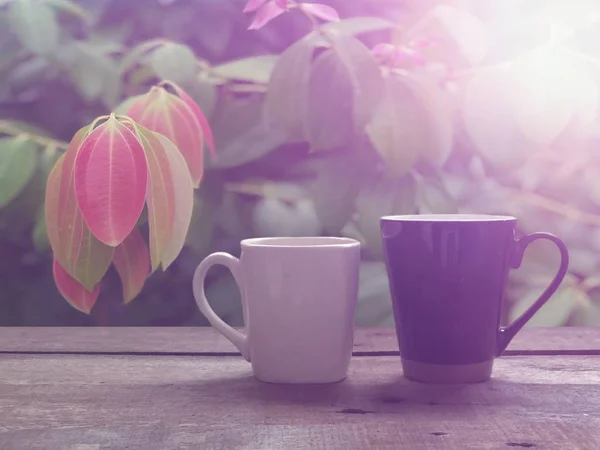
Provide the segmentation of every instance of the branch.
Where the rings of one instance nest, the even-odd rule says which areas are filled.
[[[566,219],[588,225],[596,226],[600,226],[600,215],[584,211],[572,206],[546,197],[537,193],[504,187],[506,191],[518,196],[519,200],[524,201],[545,210],[566,218]]]
[[[68,143],[63,141],[56,140],[24,131],[13,125],[9,121],[0,120],[0,133],[2,133],[11,136],[18,137],[20,136],[43,147],[52,147],[61,150],[66,151],[68,147]]]
[[[217,81],[217,86],[222,86],[231,92],[236,93],[266,93],[268,89],[268,84],[254,82],[250,83],[236,83],[236,79],[231,79],[224,76],[213,70],[213,68],[207,60],[198,60],[197,64],[199,71],[197,78],[200,82],[206,77],[211,77]]]
[[[238,93],[265,93],[268,91],[268,87],[266,85],[256,84],[224,84],[225,88],[231,92]]]

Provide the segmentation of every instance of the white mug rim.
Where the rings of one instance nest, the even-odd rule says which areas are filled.
[[[242,248],[270,248],[274,249],[278,248],[293,249],[322,248],[351,248],[360,246],[360,242],[354,239],[345,237],[311,236],[307,236],[295,237],[292,236],[288,237],[261,237],[245,239],[241,241]]]

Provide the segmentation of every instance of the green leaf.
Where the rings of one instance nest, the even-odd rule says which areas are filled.
[[[213,84],[196,79],[191,83],[187,83],[185,86],[185,90],[188,94],[198,105],[205,116],[210,117],[215,109],[218,99],[218,93],[217,89]]]
[[[527,324],[527,326],[560,326],[565,325],[577,305],[577,299],[581,292],[574,285],[563,285],[546,303],[532,318]],[[549,278],[546,284],[534,284],[528,287],[529,289],[525,295],[512,306],[509,315],[511,322],[515,320],[523,314],[539,297],[541,293],[550,282]]]
[[[390,29],[396,26],[393,22],[377,17],[356,17],[345,19],[336,22],[327,23],[320,28],[328,34],[335,33],[353,35],[370,32],[379,31]]]
[[[44,212],[42,207],[39,212],[37,216],[32,234],[32,239],[35,249],[40,252],[45,252],[50,249],[50,245],[46,229],[46,225]]]
[[[36,168],[37,146],[30,141],[19,137],[15,138],[0,138],[0,209],[8,204],[25,188],[32,176]]]
[[[277,198],[264,197],[260,199],[255,206],[253,213],[253,228],[258,236],[278,236],[282,237],[287,236],[315,236],[320,234],[321,226],[316,214],[313,202],[307,198],[302,198],[294,202],[285,202]]]
[[[346,69],[353,89],[353,105],[354,127],[356,131],[362,132],[364,127],[369,123],[380,100],[383,92],[383,79],[379,68],[370,50],[357,38],[347,35],[331,36],[333,49]]]
[[[8,11],[11,28],[22,44],[30,51],[40,55],[49,55],[55,52],[58,47],[60,32],[54,9],[48,4],[33,0],[13,0],[8,7]]]
[[[438,45],[425,50],[425,55],[432,60],[439,60],[464,65],[474,65],[479,63],[485,58],[488,48],[488,38],[485,26],[479,18],[465,10],[449,5],[437,5],[428,12],[423,19],[410,29],[407,38],[412,39],[417,38],[434,39],[438,41]]]
[[[420,214],[450,214],[458,212],[458,205],[454,199],[447,190],[441,179],[437,178],[419,178],[417,186],[417,203]]]
[[[373,144],[386,162],[391,172],[396,175],[403,175],[411,169],[418,158],[422,146],[421,142],[426,138],[423,128],[423,115],[419,113],[419,104],[414,94],[405,83],[394,77],[388,77],[385,81],[385,90],[384,97],[375,113],[373,118],[367,129],[367,133]]]
[[[86,10],[73,1],[69,0],[42,0],[47,4],[48,4],[54,8],[59,12],[64,12],[72,15],[84,20],[88,20],[89,18]]]
[[[212,245],[215,241],[215,233],[218,225],[219,215],[223,213],[222,207],[224,194],[224,181],[218,172],[207,172],[199,188],[195,190],[194,205],[190,226],[186,240],[186,247],[192,250],[195,258],[202,258],[208,255],[211,251]]]
[[[321,53],[314,61],[310,79],[308,114],[306,118],[308,138],[312,148],[318,150],[341,146],[349,142],[357,134],[362,133],[365,126],[371,118],[381,96],[381,74],[370,52],[362,43],[352,36],[337,35],[334,39],[332,48]]]
[[[7,72],[9,72],[17,61],[22,50],[22,45],[16,36],[12,33],[0,33],[0,76]],[[0,14],[0,30],[9,30],[9,21],[7,15]],[[10,89],[9,83],[2,83],[2,87],[0,91],[0,98],[8,95],[9,87]]]
[[[571,123],[574,132],[581,124],[585,129],[586,115],[591,111],[594,122],[597,116],[598,101],[599,97],[597,79],[591,72],[587,62],[577,55],[573,54],[571,49],[565,46],[555,46],[551,50],[543,47],[528,53],[511,62],[511,70],[515,82],[512,102],[514,118],[522,133],[530,140],[545,149],[563,135]],[[566,145],[573,146],[573,135]],[[578,124],[579,118],[584,120]],[[543,76],[544,82],[539,81]]]
[[[216,209],[207,199],[195,195],[194,206],[190,226],[186,240],[186,246],[192,249],[198,256],[203,257],[208,255],[210,251],[210,247],[213,237],[215,228],[213,219]]]
[[[515,97],[515,87],[512,72],[508,69],[503,67],[480,70],[471,78],[466,86],[462,111],[465,130],[474,147],[480,152],[485,159],[500,168],[507,169],[519,167],[530,155],[543,148],[526,137],[516,122],[513,105]]]
[[[85,42],[87,46],[94,49],[98,53],[104,55],[120,54],[125,51],[125,47],[119,42],[115,42],[115,41],[101,35],[96,34],[89,37]]]
[[[212,67],[211,72],[217,75],[228,79],[246,81],[256,83],[265,84],[269,82],[269,79],[277,61],[278,55],[260,55],[236,60]]]
[[[418,78],[409,75],[402,78],[407,87],[412,90],[419,102],[423,112],[423,116],[424,126],[428,127],[424,133],[427,138],[420,152],[421,157],[438,166],[444,165],[451,151],[454,138],[453,113],[448,96],[442,89],[428,78],[424,76]]]
[[[12,90],[17,91],[23,89],[28,89],[31,85],[42,84],[48,81],[54,79],[60,75],[60,73],[56,66],[51,63],[48,58],[41,56],[34,56],[21,62],[14,64],[12,69],[7,77],[6,81]]]
[[[378,261],[361,261],[359,269],[359,284],[358,301],[356,309],[356,326],[361,327],[394,327],[394,322],[391,298],[386,267],[384,262]]]
[[[333,50],[326,50],[315,59],[311,73],[307,121],[308,139],[312,149],[319,150],[342,146],[350,141],[354,134],[353,109],[353,86],[345,66]]]
[[[426,84],[426,80],[418,80],[406,76],[388,77],[385,81],[385,95],[366,130],[373,144],[387,163],[393,174],[400,176],[410,170],[418,159],[423,158],[438,164],[443,164],[450,153],[453,137],[452,118],[449,105],[445,103],[437,86]]]
[[[123,59],[121,62],[120,70],[122,73],[126,71],[133,65],[138,62],[142,60],[152,51],[165,44],[165,41],[161,39],[152,39],[154,40],[145,41],[131,49]]]
[[[577,246],[575,230],[573,231],[573,235],[569,242],[569,271],[573,274],[577,274],[586,278],[598,274],[600,267],[600,259],[598,256],[598,250],[590,246],[588,242],[584,243],[585,247],[581,247]],[[555,263],[554,267],[558,267],[559,263],[554,246],[551,250],[552,252],[552,257],[546,257],[546,261],[551,261]],[[580,236],[584,235],[583,232]]]
[[[166,43],[154,51],[151,58],[151,64],[154,71],[158,77],[164,80],[171,80],[178,84],[184,84],[194,79],[198,72],[197,63],[194,53],[188,46],[176,43]]]
[[[31,245],[31,229],[35,222],[36,216],[39,212],[40,208],[43,208],[45,187],[44,174],[39,163],[29,181],[15,198],[3,208],[0,208],[0,233],[6,241],[21,242],[25,245]],[[3,145],[3,139],[0,139],[0,153],[7,149]]]
[[[4,121],[9,127],[27,134],[27,133],[45,137],[51,137],[47,131],[40,127],[30,123],[18,120],[10,120]]]
[[[305,126],[305,121],[308,111],[309,88],[311,63],[315,46],[315,42],[311,34],[299,40],[286,49],[280,56],[274,67],[269,80],[268,91],[266,95],[266,109],[269,119],[281,126],[291,140],[300,141],[304,140],[306,135]]]
[[[597,300],[599,293],[597,289],[592,291],[589,295],[585,291],[579,290],[579,296],[577,299],[577,307],[574,315],[573,316],[573,325],[578,326],[591,326],[596,327],[600,326],[600,304]]]
[[[211,163],[214,168],[230,168],[240,166],[265,156],[285,143],[287,135],[279,128],[274,128],[270,126],[264,111],[264,104],[261,98],[249,98],[235,101],[217,111],[214,116],[212,125],[215,138],[215,145],[218,149],[218,156],[215,161]]]
[[[361,187],[362,173],[360,161],[353,151],[342,150],[331,154],[321,162],[315,182],[311,189],[316,213],[325,230],[332,234],[339,234],[352,217],[355,211],[356,199]]]
[[[186,237],[190,224],[193,212],[194,200],[194,191],[192,179],[187,165],[182,155],[172,142],[164,136],[159,134],[154,134],[163,145],[169,160],[170,167],[172,172],[175,197],[174,205],[175,219],[173,223],[173,233],[171,239],[166,248],[161,262],[163,270],[167,269],[177,257],[185,244]]]
[[[82,97],[87,101],[94,101],[101,98],[107,106],[113,108],[120,96],[121,84],[120,74],[116,65],[111,58],[100,52],[98,50],[83,43],[74,43],[74,48],[75,58],[70,69],[70,77]]]
[[[357,199],[357,225],[371,254],[379,259],[383,256],[380,230],[380,218],[387,215],[406,214],[411,214],[415,212],[416,192],[417,188],[414,178],[410,175],[397,180],[385,178],[365,186],[360,192]]]

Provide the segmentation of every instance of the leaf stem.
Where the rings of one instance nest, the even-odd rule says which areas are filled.
[[[95,119],[90,126],[90,131],[94,130],[95,127],[97,123],[103,120],[107,120],[112,116],[114,116],[114,113],[109,114],[111,115],[106,115],[100,116]]]
[[[68,147],[68,143],[66,142],[53,139],[27,132],[15,126],[8,121],[0,120],[0,133],[16,137],[22,137],[42,147],[53,147],[59,150],[66,151]]]
[[[138,124],[132,119],[128,116],[124,115],[115,115],[116,118],[119,122],[128,124],[132,126],[133,128],[137,129]]]
[[[320,23],[318,21],[312,14],[302,7],[302,5],[303,4],[294,2],[295,6],[308,18],[311,23],[314,32],[318,34],[323,34]]]

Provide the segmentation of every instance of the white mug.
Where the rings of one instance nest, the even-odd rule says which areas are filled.
[[[354,322],[358,291],[360,243],[354,239],[330,237],[250,238],[241,242],[241,255],[239,259],[227,253],[214,253],[205,258],[196,269],[193,281],[194,295],[199,308],[213,327],[235,345],[245,359],[251,363],[254,376],[261,381],[273,383],[334,383],[346,378],[353,348]],[[232,273],[241,292],[245,328],[243,333],[227,325],[209,306],[204,291],[204,280],[209,269],[216,264],[226,266]]]

